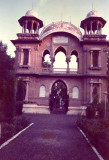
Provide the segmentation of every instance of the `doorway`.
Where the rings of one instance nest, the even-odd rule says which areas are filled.
[[[67,91],[67,87],[65,83],[61,80],[59,80],[55,82],[52,87],[51,92],[49,99],[49,104],[51,113],[66,113],[68,109],[69,95],[68,97]]]

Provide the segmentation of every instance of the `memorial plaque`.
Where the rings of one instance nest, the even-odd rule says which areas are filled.
[[[53,40],[54,43],[66,43],[64,44],[68,43],[68,38],[63,36],[56,36],[58,37],[54,37]]]

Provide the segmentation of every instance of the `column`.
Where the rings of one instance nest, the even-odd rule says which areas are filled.
[[[102,34],[102,24],[100,24],[100,34]]]
[[[31,33],[33,33],[33,27],[34,21],[32,21],[31,24]]]
[[[37,22],[37,34],[39,34],[39,24]]]
[[[67,67],[67,73],[71,72],[70,71],[69,66],[70,58],[68,57],[66,57]]]
[[[31,64],[31,49],[29,49],[29,53],[28,62],[29,67]]]
[[[51,64],[50,71],[53,72],[53,64],[55,60],[55,58],[53,56],[51,59]]]
[[[87,26],[85,26],[84,33],[86,36],[87,34]]]
[[[26,33],[27,27],[27,22],[26,20],[25,25],[24,33]]]
[[[90,51],[90,66],[93,67],[93,51]]]
[[[26,81],[26,90],[25,101],[28,101],[28,95],[29,87],[29,83],[30,82]]]
[[[24,25],[22,25],[22,33],[24,33]]]
[[[92,26],[93,22],[90,22],[90,27],[91,31],[90,33],[92,36]]]
[[[21,48],[20,61],[20,65],[23,65],[24,55],[23,49]]]
[[[99,103],[101,103],[101,82],[99,82]],[[100,79],[99,81],[101,81]]]
[[[99,23],[97,21],[97,34],[99,34]]]
[[[101,67],[101,51],[99,51],[98,60],[98,67]]]
[[[90,87],[90,101],[92,104],[93,100],[92,94],[93,92],[93,80],[91,78]]]

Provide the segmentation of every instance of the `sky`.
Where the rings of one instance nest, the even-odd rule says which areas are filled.
[[[39,18],[43,21],[44,25],[45,26],[51,23],[57,21],[61,21],[59,20],[70,22],[79,28],[80,28],[80,22],[84,19],[86,18],[87,13],[91,11],[93,9],[97,11],[98,11],[99,15],[104,18],[107,22],[103,30],[103,33],[107,35],[107,41],[109,38],[109,0],[0,0],[0,40],[1,40],[8,45],[8,53],[12,56],[14,56],[15,46],[14,48],[13,44],[9,41],[17,38],[16,34],[22,32],[22,29],[19,24],[17,20],[24,16],[27,11],[31,9],[35,10],[38,14]],[[80,30],[83,32],[82,28]]]

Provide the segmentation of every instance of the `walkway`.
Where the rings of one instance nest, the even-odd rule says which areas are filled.
[[[86,141],[75,125],[76,117],[63,115],[62,114],[58,115],[53,114],[51,115],[28,115],[28,116],[34,124],[33,126],[32,126],[24,132],[18,137],[9,144],[0,150],[0,160],[98,160],[97,156],[95,154]]]

